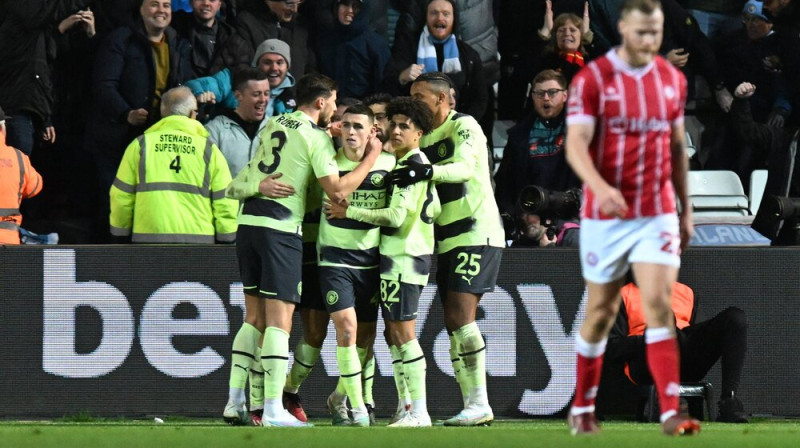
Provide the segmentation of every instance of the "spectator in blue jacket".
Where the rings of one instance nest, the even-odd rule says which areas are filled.
[[[257,49],[251,65],[266,73],[270,89],[270,96],[266,111],[267,117],[294,111],[296,104],[294,94],[295,79],[289,72],[292,60],[289,45],[278,39],[268,39],[260,44]],[[186,84],[196,96],[199,104],[215,104],[220,106],[211,115],[215,116],[236,109],[238,103],[232,82],[232,74],[230,69],[226,68],[211,76],[190,80]]]

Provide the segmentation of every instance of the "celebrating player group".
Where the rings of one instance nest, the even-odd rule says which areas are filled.
[[[437,255],[436,284],[450,341],[450,357],[463,400],[463,410],[439,423],[448,426],[481,426],[493,422],[486,377],[486,345],[476,322],[479,301],[495,287],[506,239],[491,184],[487,140],[476,119],[451,109],[452,81],[443,72],[420,73],[410,86],[410,96],[345,108],[336,127],[329,126],[337,108],[337,84],[321,74],[307,74],[296,83],[297,111],[270,118],[260,132],[260,145],[247,166],[239,172],[227,190],[227,196],[241,201],[236,247],[246,306],[246,319],[233,342],[228,401],[222,416],[229,423],[284,427],[310,427],[298,396],[300,387],[317,361],[329,320],[334,324],[340,382],[326,399],[334,425],[367,426],[375,425],[371,381],[375,368],[373,350],[379,313],[386,323],[385,340],[391,351],[398,404],[389,427],[432,426],[426,400],[426,356],[416,338],[415,327],[420,295],[429,278],[434,251]],[[681,253],[693,234],[690,208],[677,215],[676,199],[687,205],[687,175],[683,122],[687,80],[658,54],[663,32],[664,15],[658,0],[625,0],[619,23],[622,45],[586,65],[573,79],[568,96],[566,154],[569,164],[584,183],[579,253],[589,296],[585,320],[576,338],[577,382],[567,424],[574,435],[599,432],[594,407],[607,336],[619,307],[621,283],[631,268],[641,290],[647,322],[648,363],[658,391],[663,431],[668,434],[692,434],[701,430],[698,421],[681,416],[678,409],[679,359],[669,302],[670,288],[677,277]],[[294,310],[302,312],[303,334],[288,375],[289,341]],[[331,129],[341,129],[337,145],[331,137]]]

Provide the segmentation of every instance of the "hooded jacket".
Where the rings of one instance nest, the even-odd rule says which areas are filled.
[[[339,87],[338,96],[343,97],[362,98],[367,95],[377,92],[382,81],[385,67],[391,55],[388,44],[385,39],[371,29],[368,20],[368,2],[361,11],[355,15],[353,22],[349,25],[343,25],[337,20],[319,32],[315,47],[319,56],[318,67],[320,72],[334,79]]]

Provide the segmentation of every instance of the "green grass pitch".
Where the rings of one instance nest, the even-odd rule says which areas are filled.
[[[108,447],[115,448],[175,448],[228,447],[257,448],[368,447],[373,448],[470,447],[538,447],[645,448],[668,447],[736,448],[741,447],[800,447],[800,420],[759,420],[743,425],[704,423],[701,434],[690,437],[672,438],[661,435],[658,425],[627,422],[604,422],[602,435],[589,437],[570,437],[564,422],[559,420],[499,420],[489,427],[473,428],[450,428],[442,427],[398,429],[384,427],[385,421],[372,428],[332,428],[327,420],[313,420],[314,428],[288,429],[246,427],[230,427],[217,420],[172,419],[164,416],[165,423],[159,425],[152,420],[108,420],[33,422],[0,421],[0,447],[17,448],[41,448],[45,447],[74,448]]]

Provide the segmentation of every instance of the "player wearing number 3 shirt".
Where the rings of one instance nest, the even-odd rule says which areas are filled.
[[[699,422],[678,415],[679,385],[679,359],[670,304],[670,288],[677,278],[680,250],[688,245],[692,232],[691,212],[688,202],[686,175],[688,163],[685,150],[683,117],[686,97],[686,80],[680,72],[657,54],[663,35],[663,14],[659,0],[625,0],[619,24],[622,45],[590,63],[576,75],[571,84],[568,107],[566,153],[568,162],[584,183],[580,246],[583,275],[588,287],[588,302],[585,321],[576,338],[577,380],[574,401],[568,416],[568,423],[573,434],[590,434],[599,430],[594,414],[594,406],[608,333],[619,308],[621,285],[630,267],[641,290],[647,321],[646,339],[648,363],[658,394],[663,432],[669,435],[692,434],[700,431]],[[685,207],[681,217],[676,216],[676,195]]]
[[[261,362],[264,372],[264,405],[262,426],[308,426],[287,412],[281,403],[288,362],[288,344],[293,311],[301,296],[302,246],[301,229],[306,206],[309,183],[318,181],[329,198],[336,202],[343,200],[359,186],[372,168],[380,152],[380,141],[368,143],[364,158],[358,166],[345,176],[340,176],[331,139],[325,131],[336,108],[336,83],[323,75],[311,74],[298,81],[296,88],[297,112],[272,118],[260,133],[261,142],[252,159],[233,181],[227,191],[227,196],[242,201],[237,236],[237,253],[247,309],[259,309],[252,302],[265,299],[264,309],[266,326],[261,351]],[[233,369],[241,361],[243,371],[247,372],[247,357],[254,359],[260,335],[255,327],[243,325],[233,342]],[[241,421],[244,402],[243,392],[231,384],[229,401],[222,416],[229,422]]]

